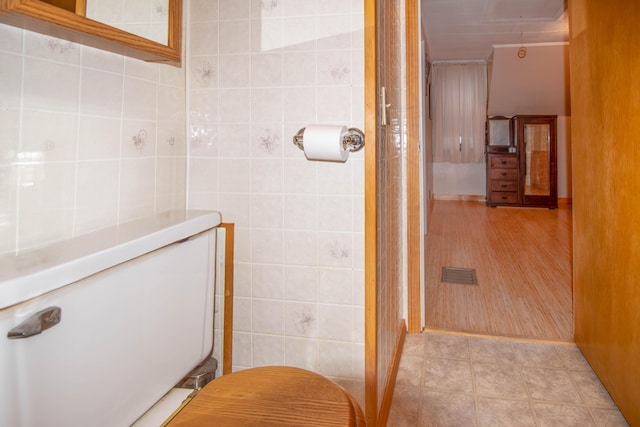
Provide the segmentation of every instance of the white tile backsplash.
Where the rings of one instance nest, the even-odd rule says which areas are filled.
[[[224,221],[235,223],[234,370],[267,364],[289,364],[339,378],[363,378],[363,207],[363,155],[357,152],[344,164],[308,161],[290,141],[297,130],[311,123],[328,122],[363,127],[363,46],[361,5],[350,2],[307,0],[187,0],[187,56],[182,68],[146,63],[0,25],[0,201],[0,253],[21,250],[172,207],[220,209]]]
[[[318,298],[318,270],[314,267],[300,267],[292,265],[285,266],[285,299],[291,301],[296,301],[317,302]]]
[[[190,23],[203,22],[214,22],[218,20],[218,6],[219,0],[190,0]]]
[[[219,52],[222,54],[236,54],[251,53],[251,20],[235,20],[233,21],[221,21],[219,25]]]
[[[220,207],[224,220],[236,223],[236,301],[240,301],[242,313],[234,316],[237,320],[234,344],[234,370],[275,363],[301,367],[335,377],[358,381],[363,378],[364,362],[364,274],[362,263],[364,249],[363,226],[364,163],[362,153],[355,154],[345,163],[313,162],[306,159],[303,152],[292,144],[292,138],[299,129],[314,123],[332,123],[363,127],[363,72],[363,34],[357,27],[352,2],[308,0],[253,0],[238,2],[218,1],[220,21],[211,22],[212,27],[220,26],[218,43],[199,25],[191,26],[190,122],[219,128]],[[204,94],[216,87],[217,78],[221,88],[216,98]],[[204,37],[213,43],[206,51],[220,53],[203,54]],[[197,185],[197,168],[190,172],[191,185]],[[191,159],[196,161],[200,153],[192,149]]]
[[[283,82],[283,57],[282,53],[260,53],[251,55],[251,87],[281,87]]]
[[[284,267],[280,265],[253,264],[252,269],[252,296],[255,298],[278,299],[284,299]]]
[[[291,366],[318,372],[319,366],[319,341],[316,339],[308,339],[291,337],[287,336],[285,340],[285,363],[287,366]]]
[[[86,114],[114,117],[118,118],[122,117],[124,77],[120,74],[109,73],[98,70],[84,69],[82,75],[80,103],[81,101],[81,113]]]
[[[52,111],[62,111],[72,113],[78,113],[78,102],[80,74],[80,68],[77,66],[25,57],[24,62],[22,97],[23,107],[30,109],[44,109]]]
[[[219,74],[219,88],[234,88],[249,87],[251,78],[251,55],[247,54],[241,54],[239,55],[220,55],[218,64]]]
[[[40,34],[0,24],[0,122],[0,167],[3,181],[11,183],[11,191],[3,192],[0,233],[10,236],[0,248],[0,253],[26,250],[151,213],[155,210],[186,206],[186,175],[184,141],[185,127],[185,69],[143,62]],[[165,144],[173,137],[174,145],[160,150],[157,143],[161,135]],[[156,159],[159,152],[165,157],[161,165]],[[175,157],[183,159],[177,164],[171,160]]]
[[[76,114],[25,110],[22,116],[22,139],[21,150],[28,152],[41,152],[43,161],[68,161],[75,160],[77,148],[77,143],[78,117]]]
[[[253,298],[252,303],[252,331],[256,333],[272,334],[281,336],[284,335],[284,302],[281,300],[270,300]]]

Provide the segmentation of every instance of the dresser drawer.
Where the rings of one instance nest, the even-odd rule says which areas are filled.
[[[490,155],[489,158],[491,168],[517,169],[518,165],[518,158],[514,156],[510,156]]]
[[[518,169],[490,169],[490,179],[495,180],[493,179],[502,180],[518,180]]]
[[[501,180],[492,180],[490,184],[491,191],[498,192],[504,191],[509,192],[517,192],[518,188],[518,181],[513,180],[509,181]]]
[[[518,197],[518,192],[490,192],[490,203],[495,204],[500,204],[505,203],[514,204],[519,202]]]

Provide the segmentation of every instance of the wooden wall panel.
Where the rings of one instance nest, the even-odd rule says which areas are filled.
[[[421,153],[419,149],[420,139],[420,105],[422,94],[420,88],[420,21],[418,0],[406,0],[406,112],[406,149],[407,223],[407,291],[408,307],[407,320],[409,333],[420,333],[422,324],[421,301],[422,296],[420,291],[421,279],[421,241],[424,237],[421,229],[420,160]]]
[[[636,0],[619,0],[614,7],[605,2],[586,0],[569,0],[571,37],[570,51],[572,118],[574,241],[575,340],[631,425],[640,425],[640,148],[640,62],[638,55],[640,44],[640,3]]]

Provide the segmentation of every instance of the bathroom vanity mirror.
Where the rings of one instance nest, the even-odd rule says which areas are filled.
[[[142,0],[133,2],[121,0],[2,0],[0,4],[0,22],[120,54],[148,61],[180,65],[182,5],[182,0]]]

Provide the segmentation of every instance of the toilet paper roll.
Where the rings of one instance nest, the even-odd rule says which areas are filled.
[[[305,156],[310,160],[314,160],[335,161],[344,162],[348,159],[349,151],[345,150],[342,143],[343,138],[348,132],[347,127],[338,125],[309,125],[304,129],[303,141]]]

